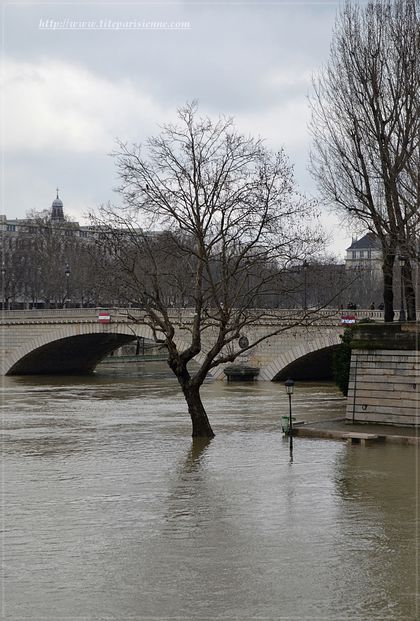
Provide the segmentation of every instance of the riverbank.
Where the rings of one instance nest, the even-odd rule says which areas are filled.
[[[371,434],[377,436],[377,440],[382,442],[403,444],[420,445],[420,429],[416,427],[393,426],[389,425],[356,423],[352,423],[343,418],[337,418],[337,419],[299,424],[294,427],[294,436],[303,437],[326,438],[341,440],[347,440],[350,434]]]

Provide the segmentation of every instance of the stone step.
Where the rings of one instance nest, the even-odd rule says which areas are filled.
[[[347,439],[348,442],[352,444],[365,444],[370,442],[374,442],[378,441],[382,438],[376,434],[365,433],[355,432],[351,432],[343,434],[343,438]]]

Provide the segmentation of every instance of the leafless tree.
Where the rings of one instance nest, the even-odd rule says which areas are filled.
[[[89,250],[90,240],[81,239],[76,235],[78,228],[74,223],[67,221],[52,223],[48,212],[31,211],[27,214],[27,218],[19,226],[19,230],[14,234],[4,235],[2,240],[3,294],[5,305],[12,306],[16,303],[34,305],[40,302],[47,307],[52,306],[61,307],[66,303],[67,291],[66,272],[68,266],[69,276],[69,291],[72,304],[87,304],[96,302],[99,290],[97,276],[94,270]]]
[[[316,235],[310,224],[316,216],[313,204],[297,194],[294,188],[292,171],[283,152],[271,154],[261,140],[241,135],[235,130],[232,120],[221,118],[217,121],[199,117],[197,106],[193,103],[179,109],[177,124],[164,125],[160,134],[147,140],[144,146],[119,142],[115,158],[120,183],[118,191],[124,201],[121,208],[106,206],[93,218],[103,266],[114,289],[127,301],[145,308],[145,320],[159,341],[167,348],[169,365],[179,382],[191,414],[193,436],[210,437],[214,435],[200,396],[200,388],[207,374],[218,365],[234,361],[239,354],[254,347],[258,342],[285,328],[267,330],[267,334],[240,350],[238,338],[273,312],[264,302],[268,296],[281,295],[284,289],[282,276],[290,265],[301,263],[323,245],[318,226]],[[192,305],[194,314],[192,322],[184,325],[172,306]],[[301,312],[289,318],[291,326],[311,318],[311,313]],[[183,349],[176,344],[181,329],[189,344]],[[203,350],[203,337],[211,333],[211,346]],[[201,364],[192,368],[190,363],[200,353]]]
[[[65,269],[68,262],[68,255],[73,244],[72,230],[67,223],[53,224],[47,211],[35,212],[28,213],[28,223],[26,227],[22,227],[16,241],[16,252],[27,257],[26,261],[25,278],[26,291],[31,295],[33,300],[42,300],[48,309],[49,305],[64,306],[66,298],[66,284]]]
[[[328,64],[314,80],[314,94],[312,98],[312,129],[314,140],[312,155],[312,170],[325,200],[378,235],[382,245],[384,288],[385,321],[393,321],[393,265],[398,253],[409,259],[417,258],[417,237],[419,221],[419,179],[418,162],[420,131],[420,55],[419,0],[370,0],[364,7],[349,1],[338,15]],[[405,289],[408,319],[415,319],[415,299],[411,260],[406,260],[404,270]]]

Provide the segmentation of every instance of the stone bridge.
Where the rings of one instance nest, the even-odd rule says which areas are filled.
[[[97,364],[112,351],[137,338],[154,339],[150,328],[140,320],[142,311],[129,310],[131,314],[138,312],[138,322],[129,321],[122,308],[110,310],[111,323],[99,323],[98,318],[98,309],[81,309],[2,311],[0,323],[0,374],[5,375],[50,374],[83,374],[92,372]],[[340,343],[340,335],[345,327],[341,323],[341,312],[324,310],[317,313],[317,320],[310,324],[290,328],[264,341],[237,360],[258,367],[260,371],[258,379],[270,381],[283,379],[290,374],[296,379],[326,379],[330,377],[332,353]],[[274,317],[248,329],[246,334],[251,342],[269,331],[288,326],[300,311],[277,310]],[[176,313],[181,319],[176,335],[177,344],[182,347],[187,345],[186,327],[194,315],[187,308]],[[359,318],[366,317],[382,321],[382,311],[359,310],[351,312]],[[213,370],[213,377],[224,378],[223,367]],[[202,350],[206,351],[206,343],[204,339]],[[210,344],[211,334],[207,338]]]

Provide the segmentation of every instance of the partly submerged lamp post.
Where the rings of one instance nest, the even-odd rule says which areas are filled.
[[[64,306],[67,308],[70,300],[69,299],[69,287],[70,269],[68,263],[67,263],[65,268],[66,284],[66,302]]]
[[[401,303],[400,308],[400,319],[399,317],[400,322],[405,322],[406,319],[404,305],[404,275],[405,257],[403,256],[399,256],[400,274],[401,279],[400,288]]]
[[[290,460],[291,465],[293,462],[293,437],[292,414],[292,405],[291,403],[294,386],[294,381],[290,378],[288,378],[285,383],[286,392],[288,396],[289,402],[289,427],[288,431],[289,435]]]
[[[289,402],[289,429],[288,431],[291,438],[293,434],[292,419],[292,397],[294,386],[294,381],[290,378],[286,380],[285,384],[286,392],[288,396]]]

